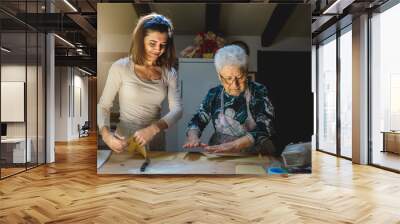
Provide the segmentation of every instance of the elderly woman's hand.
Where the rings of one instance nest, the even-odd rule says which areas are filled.
[[[247,148],[253,145],[253,142],[251,138],[247,135],[245,135],[233,141],[225,143],[219,145],[209,146],[205,148],[206,151],[212,153],[238,153],[242,152],[242,150]]]
[[[237,144],[236,144],[234,140],[233,142],[224,143],[219,145],[216,145],[205,147],[206,152],[213,153],[240,153],[241,151]]]
[[[187,148],[202,147],[206,147],[207,145],[207,144],[202,143],[196,132],[194,130],[190,130],[188,133],[188,135],[185,144],[184,143],[183,148]]]
[[[183,148],[188,148],[201,147],[205,147],[208,145],[203,143],[202,143],[200,139],[197,137],[193,138],[187,138],[187,139],[184,145],[183,144]]]

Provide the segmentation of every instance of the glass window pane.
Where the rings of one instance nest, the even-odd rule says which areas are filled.
[[[38,56],[39,60],[38,67],[38,79],[37,77],[38,83],[38,164],[42,164],[45,163],[45,62],[46,58],[45,45],[45,34],[41,33],[39,35]]]
[[[318,145],[319,149],[332,153],[336,153],[336,87],[336,41],[334,36],[332,40],[326,43],[319,46],[318,51],[318,107],[319,111],[318,124]]]
[[[25,107],[26,71],[26,32],[3,32],[1,35],[1,47],[8,50],[1,50],[1,107],[1,122],[3,126],[3,130],[1,144],[1,161],[2,171],[1,169],[2,178],[25,170],[26,161],[29,161],[30,157],[29,145],[26,144],[26,132]],[[28,150],[25,149],[28,145]]]
[[[400,3],[384,12],[373,16],[371,20],[372,38],[371,36],[372,44],[372,66],[371,89],[372,100],[371,98],[372,109],[371,113],[372,119],[372,163],[393,169],[400,170],[400,113],[399,109],[400,95],[400,66],[398,54],[400,51],[400,31],[398,28],[398,21],[400,21]]]
[[[38,65],[37,67],[38,59],[38,48],[37,50],[38,42],[38,36],[36,32],[27,32],[28,53],[27,58],[28,59],[27,66],[27,80],[26,84],[27,92],[26,97],[27,109],[27,141],[29,145],[31,153],[30,154],[30,159],[27,165],[28,168],[33,167],[37,165],[37,131],[38,133],[37,116],[37,83]]]
[[[340,40],[340,98],[340,103],[341,139],[341,145],[340,147],[341,151],[341,155],[347,157],[352,158],[352,35],[351,30],[341,35]]]
[[[45,35],[17,20],[1,12],[0,17],[8,22],[2,23],[0,32],[1,56],[0,64],[1,66],[1,83],[2,103],[0,107],[2,115],[1,119],[2,127],[2,140],[0,150],[0,177],[2,178],[30,168],[45,162],[45,71],[44,67],[45,63]],[[0,7],[11,12],[20,18],[25,18],[26,13],[34,19],[29,21],[35,24],[36,17],[32,14],[45,12],[45,0],[39,1],[0,1]],[[8,100],[2,100],[6,96]]]

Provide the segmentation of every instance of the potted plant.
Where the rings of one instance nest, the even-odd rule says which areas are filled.
[[[224,46],[225,42],[225,40],[221,37],[210,31],[206,33],[202,32],[198,33],[194,39],[193,45],[191,45],[182,50],[180,54],[182,57],[195,58],[193,57],[204,58],[213,58],[214,55],[218,49]]]

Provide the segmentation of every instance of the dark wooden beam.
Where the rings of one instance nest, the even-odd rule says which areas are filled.
[[[95,6],[88,0],[86,0],[87,4],[92,8],[94,12],[97,12],[96,6]]]
[[[271,45],[279,34],[282,29],[288,20],[288,19],[294,10],[296,6],[292,4],[278,4],[275,9],[266,25],[266,26],[262,34],[261,42],[263,47],[267,47]]]
[[[152,11],[149,4],[145,3],[139,3],[141,4],[135,3],[133,3],[134,8],[136,13],[139,17],[142,16],[146,15],[151,13]]]
[[[75,14],[67,14],[67,16],[83,29],[91,38],[95,38],[97,37],[97,33],[96,28],[91,25],[85,17],[84,18],[81,14],[77,14],[73,13]]]
[[[75,31],[79,31],[83,29],[79,24],[72,20],[69,15],[79,15],[79,13],[63,13],[65,14],[57,13],[18,13],[12,20],[19,22],[23,24],[27,24],[31,29],[36,30],[43,32],[54,32]],[[7,24],[7,21],[4,22]]]
[[[246,3],[251,2],[251,0],[153,0],[154,3]]]
[[[74,66],[87,67],[94,71],[96,71],[97,61],[96,63],[96,58],[92,56],[55,56],[55,65],[58,66]]]
[[[220,17],[221,5],[216,3],[209,3],[206,5],[205,18],[205,30],[203,31],[211,31],[215,33],[219,33],[220,29]]]

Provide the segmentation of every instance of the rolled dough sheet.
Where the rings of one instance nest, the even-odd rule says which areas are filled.
[[[99,169],[107,160],[110,156],[112,152],[110,151],[112,150],[97,150],[97,169]]]
[[[203,155],[210,159],[214,158],[231,157],[239,157],[254,156],[254,155],[243,153],[212,153],[202,152]]]
[[[180,159],[184,155],[170,153],[160,152],[152,152],[149,158],[152,161],[167,161]]]
[[[236,174],[248,174],[265,175],[266,173],[266,172],[262,166],[258,165],[236,165]]]
[[[209,159],[200,153],[170,152],[149,151],[150,164],[146,168],[145,172],[141,172],[140,168],[144,161],[143,157],[137,153],[134,157],[131,153],[125,151],[121,153],[112,153],[105,163],[98,169],[98,174],[262,174],[267,175],[263,168],[264,166],[268,166],[268,160],[264,157],[253,156],[241,157],[220,157],[217,159]]]

